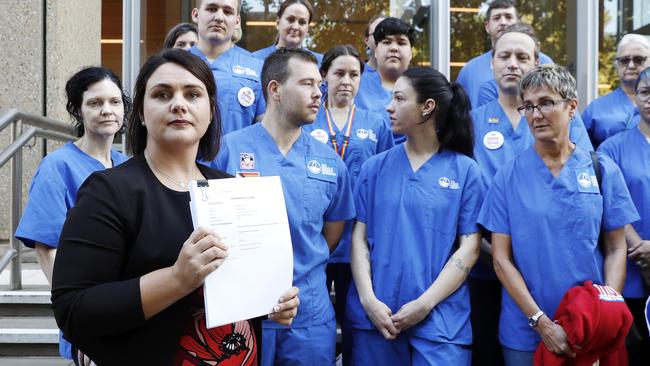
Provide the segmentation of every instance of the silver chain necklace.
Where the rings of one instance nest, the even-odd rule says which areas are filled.
[[[169,175],[156,168],[155,164],[154,164],[152,159],[146,154],[144,154],[145,160],[147,161],[154,172],[166,178],[171,182],[182,189],[187,189],[188,185],[189,182],[184,182],[177,180],[173,178]],[[195,176],[196,170],[196,165],[194,165],[194,171],[192,172],[192,176]]]

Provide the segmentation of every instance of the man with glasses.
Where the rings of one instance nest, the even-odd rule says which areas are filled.
[[[508,27],[495,42],[493,52],[491,68],[498,87],[498,98],[472,111],[475,142],[474,152],[475,158],[482,170],[486,179],[490,184],[497,170],[520,153],[530,147],[534,141],[526,120],[517,109],[521,106],[519,82],[525,74],[540,63],[537,38],[531,26],[523,23],[517,23]],[[501,286],[492,267],[491,245],[485,238],[482,243],[481,258],[474,267],[469,277],[471,307],[472,306],[471,318],[473,330],[473,354],[472,359],[474,365],[503,365],[500,345],[497,339],[501,297]],[[571,122],[571,139],[586,150],[592,150],[587,133],[581,121],[575,118]],[[543,114],[553,108],[554,102],[550,101],[536,107]],[[520,111],[525,114],[525,110]]]
[[[636,34],[627,34],[618,43],[615,61],[615,66],[619,77],[620,85],[617,89],[593,101],[585,110],[583,114],[583,119],[595,149],[608,138],[622,131],[635,127],[639,121],[639,113],[635,101],[635,85],[640,72],[650,66],[650,41],[644,36]]]

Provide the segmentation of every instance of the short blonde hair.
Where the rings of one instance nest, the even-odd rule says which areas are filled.
[[[576,80],[566,68],[562,66],[554,64],[545,64],[536,67],[532,70],[525,74],[519,83],[520,95],[522,99],[526,90],[533,88],[545,87],[558,94],[564,99],[577,99],[577,93]]]

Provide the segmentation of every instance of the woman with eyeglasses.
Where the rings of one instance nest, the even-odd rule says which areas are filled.
[[[622,131],[635,127],[639,121],[639,112],[636,104],[635,91],[636,82],[640,72],[650,66],[650,41],[644,36],[637,34],[627,34],[618,43],[615,61],[615,67],[618,74],[620,85],[617,89],[591,102],[582,114],[583,120],[595,149],[608,138]]]
[[[554,313],[567,290],[588,280],[607,285],[620,292],[625,279],[625,226],[639,219],[619,169],[613,161],[602,154],[595,156],[569,140],[569,122],[577,110],[576,81],[565,68],[557,65],[541,65],[527,73],[519,83],[522,105],[519,109],[525,116],[535,144],[504,165],[497,173],[483,203],[478,222],[491,232],[495,273],[506,290],[502,298],[499,328],[499,337],[502,344],[517,344],[516,349],[504,347],[505,365],[533,365],[533,353],[541,340],[550,351],[566,357],[574,357],[576,349],[569,346],[564,329],[553,322]],[[601,248],[597,242],[602,229],[604,243]],[[597,184],[598,171],[602,177],[602,185]]]
[[[650,68],[646,68],[639,76],[636,85],[635,101],[640,115],[640,122],[637,127],[620,133],[607,140],[600,146],[599,150],[611,158],[620,168],[633,201],[641,217],[639,221],[626,225],[625,230],[628,251],[627,274],[623,295],[629,308],[634,316],[635,326],[640,335],[629,347],[630,365],[639,364],[650,359],[650,341],[643,311],[646,299],[650,293],[650,115]]]

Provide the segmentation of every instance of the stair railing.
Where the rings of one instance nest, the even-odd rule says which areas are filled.
[[[11,160],[11,172],[10,193],[11,197],[10,220],[10,247],[0,258],[0,271],[1,273],[10,262],[10,290],[18,290],[22,288],[21,265],[21,243],[14,236],[20,217],[22,209],[22,149],[33,138],[39,137],[61,141],[68,141],[76,139],[72,125],[67,123],[34,114],[26,113],[13,108],[9,109],[0,109],[0,132],[12,125],[10,144],[0,152],[0,169]]]

